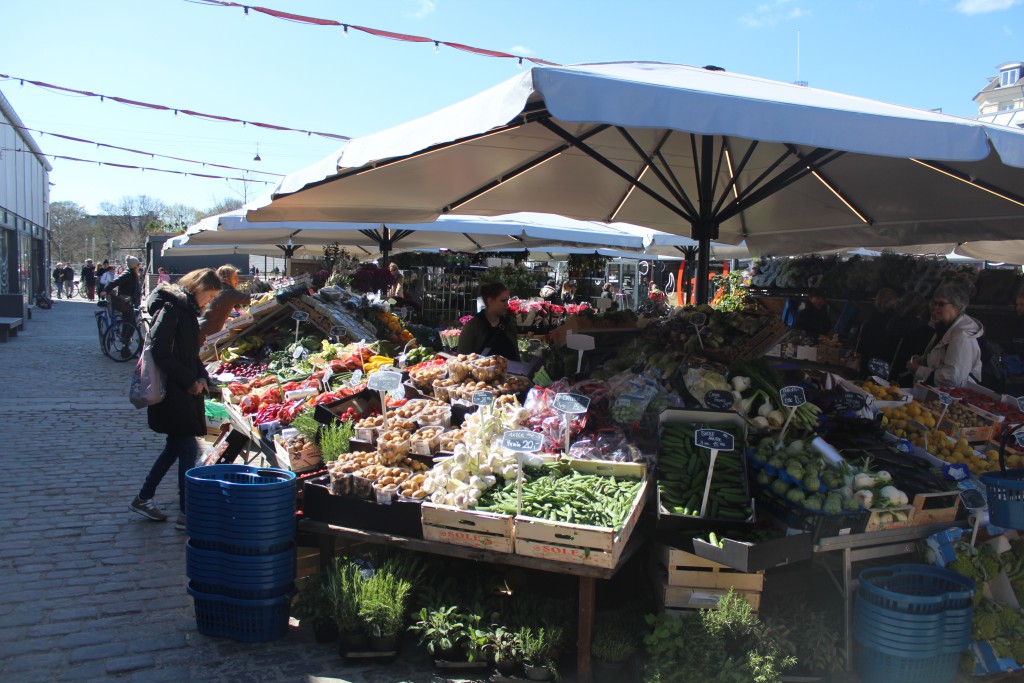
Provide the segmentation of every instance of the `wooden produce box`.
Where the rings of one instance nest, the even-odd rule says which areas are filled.
[[[662,411],[659,417],[659,427],[675,423],[693,424],[703,424],[711,428],[724,424],[736,427],[738,431],[735,451],[719,453],[719,459],[731,457],[740,459],[745,492],[753,509],[754,503],[750,496],[747,458],[743,455],[746,449],[747,422],[735,412],[704,410],[685,410],[672,409]],[[654,485],[656,502],[657,530],[665,532],[699,529],[716,531],[748,526],[753,523],[756,517],[756,508],[747,520],[733,520],[675,514],[661,504],[660,490]],[[661,433],[664,429],[659,429],[659,453],[661,450]]]
[[[748,574],[731,570],[683,551],[661,546],[656,552],[662,554],[658,561],[652,563],[651,575],[657,602],[666,614],[680,616],[691,610],[714,608],[722,597],[731,590],[748,601],[755,613],[759,610],[763,586],[763,572]],[[693,581],[700,585],[674,585],[672,581]],[[708,563],[703,565],[684,564],[697,561]],[[661,557],[670,564],[660,565]],[[740,585],[750,587],[743,589]],[[719,584],[710,586],[705,584]]]
[[[977,416],[976,420],[982,426],[966,426],[956,421],[948,413],[938,424],[938,428],[952,438],[957,440],[963,438],[969,442],[986,442],[995,438],[1005,418],[1002,416],[993,414],[964,401],[956,401],[961,405]],[[915,387],[915,395],[924,393],[922,401],[938,400],[939,389],[920,383]],[[940,412],[936,417],[940,417]]]
[[[645,465],[637,463],[617,463],[601,461],[571,460],[570,465],[573,469],[582,473],[639,479],[643,482],[634,500],[630,511],[619,530],[611,528],[559,522],[525,516],[515,516],[515,554],[551,560],[609,568],[615,567],[639,520],[649,493],[650,484]]]
[[[505,553],[512,553],[514,549],[514,530],[513,516],[472,510],[463,510],[453,507],[424,502],[421,507],[421,518],[423,539]]]
[[[959,491],[944,492],[923,493],[915,495],[912,501],[913,512],[912,519],[912,526],[924,526],[955,521],[958,514],[960,503]]]
[[[790,564],[811,559],[813,552],[813,535],[810,531],[793,529],[788,533],[777,538],[756,542],[738,541],[727,538],[722,539],[722,546],[713,545],[699,538],[694,538],[694,555],[746,573]]]
[[[279,307],[281,305],[275,296],[267,301],[251,305],[248,310],[250,315],[255,316],[261,316]]]
[[[864,531],[868,532],[898,529],[914,526],[914,514],[915,508],[911,505],[888,508],[869,508],[871,514],[868,520]],[[907,518],[901,521],[884,522],[880,521],[885,513],[901,512],[905,514]]]
[[[225,324],[225,329],[233,330],[246,327],[254,323],[254,317],[250,314],[244,314],[236,317],[229,317]]]

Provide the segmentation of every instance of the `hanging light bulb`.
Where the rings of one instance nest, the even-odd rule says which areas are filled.
[[[254,156],[253,161],[257,162],[261,162],[261,158],[259,154],[259,143],[257,143],[257,149],[255,157]]]

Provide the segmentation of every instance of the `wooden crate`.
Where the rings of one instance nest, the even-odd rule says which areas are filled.
[[[238,328],[245,328],[254,323],[254,317],[250,314],[244,314],[236,317],[229,317],[225,324],[225,329],[230,330],[234,330]]]
[[[865,528],[865,532],[881,531],[886,530],[906,528],[914,525],[914,514],[915,508],[911,505],[888,508],[872,508],[869,510],[871,514],[868,520]],[[908,517],[903,521],[897,521],[882,523],[880,519],[883,513],[902,512]]]
[[[573,460],[570,467],[584,473],[641,479],[643,483],[621,528],[617,530],[611,528],[558,522],[525,516],[516,516],[515,521],[515,554],[551,560],[609,568],[615,567],[639,519],[648,495],[650,485],[644,464]]]
[[[249,314],[253,316],[261,316],[279,307],[280,304],[276,298],[272,298],[267,301],[251,305],[249,308]]]
[[[274,434],[273,441],[276,455],[279,463],[283,464],[287,463],[288,468],[295,473],[302,473],[316,470],[321,468],[323,464],[323,460],[319,449],[314,446],[308,446],[297,456],[293,456],[285,446],[279,434]]]
[[[678,586],[669,585],[663,571],[652,564],[652,575],[655,596],[659,606],[666,614],[680,616],[689,611],[716,607],[720,598],[729,592],[730,588],[709,588]],[[741,590],[733,589],[734,594],[741,596],[749,602],[754,613],[759,610],[762,594],[761,590]]]
[[[923,493],[915,495],[912,503],[914,511],[912,518],[913,526],[924,526],[954,521],[959,511],[960,500],[959,491]]]
[[[746,573],[682,550],[659,544],[656,548],[657,559],[666,573],[667,586],[700,589],[734,589],[738,591],[762,591],[764,584],[764,571]]]
[[[440,542],[507,553],[512,553],[514,548],[514,528],[512,516],[471,510],[461,510],[457,508],[429,503],[423,503],[421,507],[421,520],[424,539]]]
[[[296,556],[296,579],[307,577],[319,571],[319,559],[320,557],[319,548],[315,547],[298,546]]]

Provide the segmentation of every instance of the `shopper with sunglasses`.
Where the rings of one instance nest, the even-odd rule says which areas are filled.
[[[939,286],[930,302],[930,324],[935,331],[922,356],[914,356],[907,364],[907,369],[912,373],[914,380],[940,387],[961,387],[969,381],[980,382],[982,374],[981,352],[978,340],[985,332],[980,322],[965,313],[969,300],[969,295],[965,289],[955,284],[948,283]]]

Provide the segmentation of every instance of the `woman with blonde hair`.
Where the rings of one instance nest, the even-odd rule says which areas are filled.
[[[236,307],[248,305],[251,300],[251,294],[237,290],[239,282],[238,269],[230,264],[225,264],[217,269],[216,274],[221,282],[220,291],[209,304],[203,312],[199,320],[200,330],[200,344],[204,343],[206,338],[218,332],[223,329],[231,313]]]
[[[209,375],[199,358],[200,340],[198,314],[221,290],[221,280],[212,269],[200,269],[186,274],[175,284],[161,284],[147,298],[145,306],[153,321],[148,338],[155,364],[165,375],[166,396],[161,402],[148,407],[148,425],[152,431],[166,435],[166,446],[157,457],[138,494],[129,505],[129,509],[154,521],[164,521],[167,517],[156,504],[154,497],[157,487],[174,462],[178,463],[179,516],[175,526],[184,530],[184,502],[185,472],[195,465],[199,451],[196,439],[206,433],[204,393],[209,393]]]

